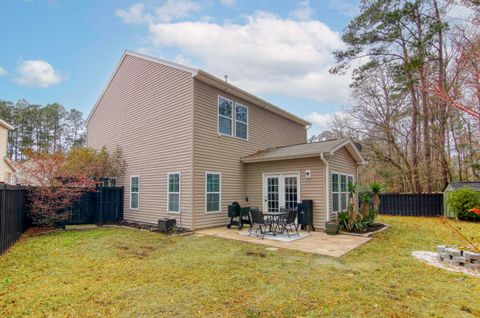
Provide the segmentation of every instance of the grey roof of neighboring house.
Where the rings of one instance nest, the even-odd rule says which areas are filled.
[[[241,162],[248,163],[267,161],[281,160],[303,158],[319,156],[323,153],[326,154],[332,154],[337,150],[344,146],[350,146],[349,150],[356,158],[358,162],[366,162],[361,155],[357,145],[349,138],[343,138],[339,139],[308,143],[274,148],[269,148],[243,158]]]
[[[467,187],[473,189],[477,191],[480,191],[480,181],[463,181],[465,182],[459,181],[455,181],[449,183],[446,188],[457,190],[461,188]]]

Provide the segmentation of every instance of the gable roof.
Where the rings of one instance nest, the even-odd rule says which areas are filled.
[[[480,192],[480,181],[455,181],[449,183],[446,188],[453,190],[458,190],[458,189],[466,187]]]
[[[87,118],[87,124],[98,106],[115,75],[126,56],[132,56],[184,71],[190,73],[195,78],[230,94],[262,107],[265,109],[290,120],[306,127],[311,125],[311,123],[272,104],[243,90],[220,79],[200,69],[188,67],[177,63],[127,50],[122,56],[115,69],[106,86],[102,92]]]
[[[11,125],[5,121],[1,119],[0,120],[0,126],[2,126],[8,129],[9,130],[14,130],[15,128]]]
[[[241,159],[241,162],[248,163],[294,159],[320,156],[322,154],[334,155],[335,151],[343,147],[347,149],[354,159],[359,163],[366,163],[357,146],[350,138],[342,138],[338,139],[308,143],[282,147],[273,148],[269,148],[248,156]]]

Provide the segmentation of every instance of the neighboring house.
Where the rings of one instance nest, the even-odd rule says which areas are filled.
[[[8,139],[9,131],[15,128],[0,118],[0,181],[8,184],[12,184],[12,177],[15,171],[15,168],[11,160],[7,157],[8,143]]]
[[[480,193],[480,181],[452,181],[454,182],[450,182],[445,188],[444,187],[443,194],[444,216],[452,218],[456,217],[456,215],[451,211],[450,210],[447,203],[447,197],[449,192],[455,191],[462,188],[469,188],[474,190]]]
[[[357,180],[357,168],[364,160],[355,144],[348,139],[306,144],[308,122],[203,71],[132,52],[126,51],[87,120],[87,145],[98,149],[105,145],[110,149],[119,145],[127,165],[125,176],[117,179],[117,184],[125,186],[124,218],[138,222],[157,223],[159,218],[173,217],[185,227],[195,229],[227,224],[227,205],[234,201],[250,206],[257,206],[265,210],[277,210],[280,206],[293,207],[303,199],[314,199],[314,224],[317,229],[325,228],[324,222],[335,217],[337,212],[347,208],[348,196],[347,182]]]

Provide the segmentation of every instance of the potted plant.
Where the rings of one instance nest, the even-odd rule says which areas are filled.
[[[337,220],[333,220],[325,223],[326,233],[329,235],[334,235],[338,234],[339,230],[340,230],[340,226]]]

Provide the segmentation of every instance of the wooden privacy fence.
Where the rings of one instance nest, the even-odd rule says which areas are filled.
[[[381,214],[405,216],[425,216],[430,217],[443,215],[443,193],[427,194],[404,194],[386,193],[384,194],[380,194],[380,205],[379,209]]]
[[[103,187],[95,189],[97,191],[87,192],[76,202],[69,208],[70,218],[67,222],[67,224],[75,225],[80,224],[105,223],[119,221],[123,220],[123,187]]]
[[[28,207],[28,193],[26,188],[24,187],[0,184],[0,254],[6,251],[20,236],[26,228]]]
[[[80,199],[75,202],[67,209],[70,214],[67,224],[80,224],[105,223],[119,221],[123,220],[123,187],[102,187],[90,192],[86,192]],[[6,251],[20,236],[28,228],[29,188],[20,186],[7,185],[0,183],[0,254]]]

